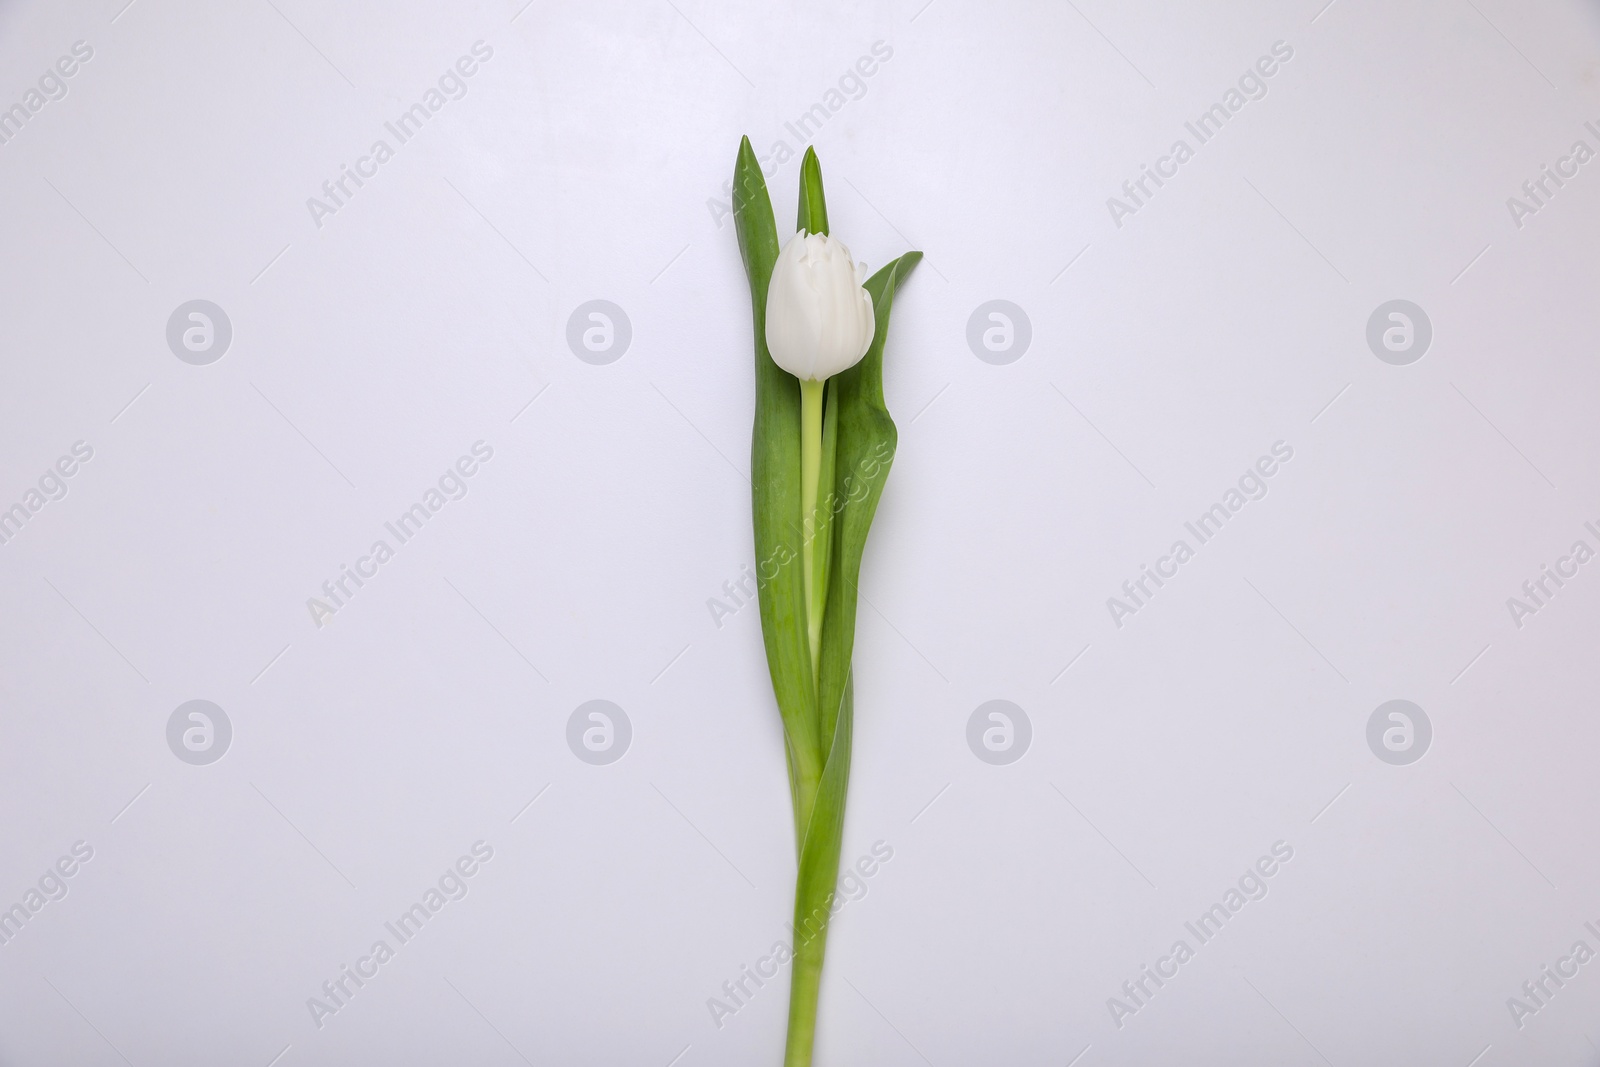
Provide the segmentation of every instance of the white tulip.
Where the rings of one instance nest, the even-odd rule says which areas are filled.
[[[765,331],[769,352],[777,365],[803,381],[823,381],[858,363],[869,349],[876,329],[871,297],[864,287],[866,265],[854,263],[845,244],[824,234],[799,232],[786,243],[773,267],[767,295]]]

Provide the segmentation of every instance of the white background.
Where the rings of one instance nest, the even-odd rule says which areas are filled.
[[[0,1064],[40,1064],[777,1064],[783,1039],[786,975],[716,1027],[706,1001],[786,933],[794,853],[780,736],[753,606],[715,623],[707,602],[754,560],[749,530],[750,308],[732,227],[716,208],[743,133],[764,153],[878,41],[893,53],[817,134],[834,232],[874,268],[913,246],[928,256],[896,299],[884,378],[901,445],[865,559],[847,863],[883,840],[895,853],[834,925],[823,996],[818,1065],[1569,1064],[1600,1063],[1600,961],[1587,965],[1519,1028],[1506,1001],[1600,922],[1595,697],[1600,561],[1517,627],[1505,602],[1600,520],[1595,413],[1600,160],[1517,226],[1505,201],[1600,123],[1600,11],[1577,0],[1324,0],[1181,4],[904,2],[773,7],[704,0],[430,3],[100,1],[0,7],[0,106],[11,106],[80,39],[94,55],[1,151],[0,508],[12,505],[79,439],[95,454],[0,552],[0,907],[16,902],[78,840],[95,854],[0,952]],[[1105,604],[1279,440],[1295,454],[1227,527],[1120,629]],[[494,857],[344,1008],[315,1026],[307,1002],[479,839]],[[1278,840],[1295,853],[1253,901],[1119,1029],[1106,1005]],[[1106,203],[1279,40],[1294,58],[1135,215],[1115,226]],[[323,627],[306,605],[480,439],[494,458]],[[480,39],[494,54],[426,126],[319,228],[306,204]],[[1367,747],[1368,716],[1395,697],[1425,708],[1435,736],[1420,762],[1391,767]],[[626,709],[632,747],[609,767],[581,763],[564,740],[572,710],[597,697]],[[1024,759],[991,767],[967,748],[967,717],[995,697],[1017,702],[1034,726]],[[1364,338],[1374,308],[1399,297],[1426,309],[1433,346],[1409,367],[1380,362]],[[167,718],[188,699],[214,700],[234,726],[222,760],[192,767],[167,747]],[[196,297],[224,308],[234,339],[219,362],[190,366],[167,348],[168,315]],[[1033,342],[1016,363],[982,363],[965,342],[968,316],[992,298],[1024,308]],[[594,298],[625,309],[632,344],[609,366],[580,362],[565,342],[568,316]],[[781,229],[793,221],[797,158],[769,179]]]

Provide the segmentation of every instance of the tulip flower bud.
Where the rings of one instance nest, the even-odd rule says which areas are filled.
[[[823,381],[858,363],[869,348],[876,330],[871,296],[864,288],[866,265],[854,263],[845,244],[824,234],[808,234],[801,230],[785,245],[774,264],[767,293],[765,332],[769,352],[777,365],[803,381]]]

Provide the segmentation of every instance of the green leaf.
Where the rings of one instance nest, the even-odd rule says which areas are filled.
[[[829,229],[819,161],[813,147],[808,147],[803,157],[800,176],[800,198],[796,228],[807,233],[828,234]]]
[[[865,284],[873,300],[876,327],[872,344],[860,363],[831,380],[830,388],[838,394],[839,423],[833,496],[837,511],[833,523],[832,564],[823,632],[819,697],[819,736],[830,738],[851,670],[857,606],[857,586],[866,541],[897,445],[897,429],[884,404],[882,380],[883,355],[896,288],[921,259],[921,252],[909,252],[880,269]]]
[[[800,400],[797,380],[772,362],[765,340],[765,303],[772,269],[780,250],[772,210],[761,168],[747,137],[742,140],[734,169],[733,206],[738,242],[750,283],[755,351],[756,403],[751,456],[752,509],[757,567],[759,611],[770,676],[784,727],[798,850],[821,769],[800,557]]]
[[[853,735],[853,685],[847,680],[830,753],[802,848],[796,885],[794,920],[794,953],[784,1067],[810,1067],[811,1063],[827,935],[838,874]]]

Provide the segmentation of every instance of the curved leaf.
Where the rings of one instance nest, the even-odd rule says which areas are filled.
[[[766,293],[779,247],[771,205],[761,168],[747,137],[742,139],[736,163],[733,196],[736,231],[751,290],[755,356],[756,399],[751,458],[751,478],[759,608],[769,671],[785,730],[798,848],[821,769],[801,567],[800,402],[797,380],[772,362],[765,340]]]

